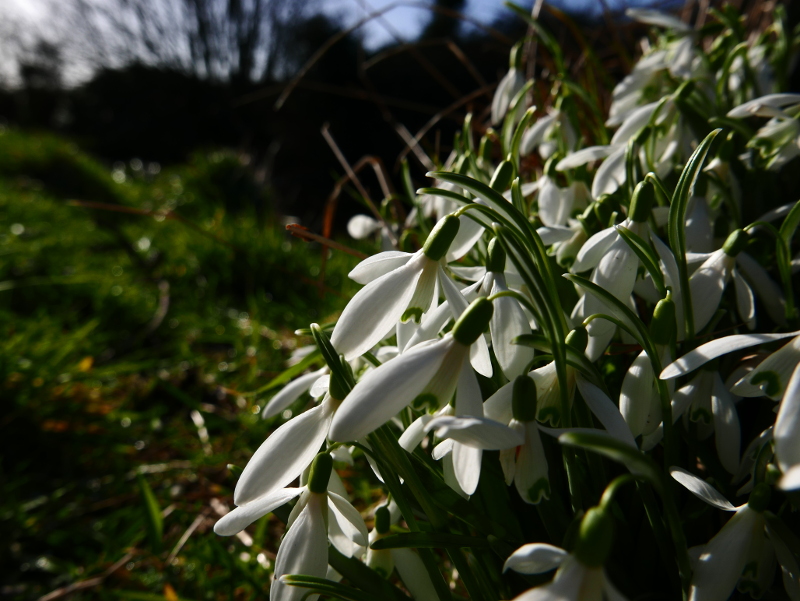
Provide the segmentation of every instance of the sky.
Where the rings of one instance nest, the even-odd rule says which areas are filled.
[[[396,36],[408,42],[416,37],[431,17],[431,12],[422,6],[408,6],[412,4],[422,4],[425,0],[333,0],[320,0],[323,10],[338,16],[343,23],[349,26],[354,24],[371,12],[389,8],[379,19],[374,19],[364,24],[360,30],[367,48],[372,50],[394,41]],[[12,17],[14,22],[20,25],[18,32],[24,37],[46,29],[51,25],[52,15],[46,6],[54,0],[0,0],[0,19]],[[604,5],[611,11],[622,11],[627,6],[641,6],[670,3],[680,7],[684,0],[546,0],[544,1],[568,12],[597,16],[601,14]],[[504,13],[511,12],[500,0],[466,0],[466,14],[484,23],[489,24]],[[16,61],[9,48],[4,47],[0,38],[0,78],[13,84]],[[77,64],[67,66],[66,80],[72,85],[91,76],[91,72]],[[475,27],[464,22],[463,28]],[[70,0],[60,0],[66,7]],[[516,0],[522,5],[526,0]],[[101,4],[105,0],[93,0]]]

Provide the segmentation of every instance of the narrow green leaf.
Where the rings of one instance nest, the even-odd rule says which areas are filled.
[[[637,255],[650,275],[661,297],[666,296],[666,288],[664,276],[659,266],[659,261],[657,256],[650,245],[638,235],[625,227],[619,226],[617,230],[624,240]]]
[[[370,545],[372,549],[377,550],[397,548],[490,548],[488,539],[469,536],[451,534],[442,532],[408,532],[385,537],[374,542]]]
[[[293,586],[307,588],[316,593],[347,601],[374,601],[374,597],[370,594],[352,588],[337,582],[322,578],[306,575],[286,575],[281,578],[285,583]]]
[[[778,259],[778,265],[786,299],[786,303],[785,314],[788,321],[793,321],[796,317],[796,309],[794,299],[794,294],[791,261],[791,252],[792,240],[800,222],[800,200],[792,208],[784,220],[779,231],[779,239],[776,243],[776,247]]]
[[[601,431],[595,432],[584,432],[567,432],[558,437],[561,444],[583,448],[603,455],[615,461],[623,464],[632,474],[642,477],[652,484],[659,493],[663,490],[661,474],[657,466],[647,455]]]
[[[302,373],[312,365],[320,361],[321,355],[318,350],[314,350],[296,364],[290,367],[261,387],[255,390],[242,394],[246,397],[257,396],[284,384]]]
[[[160,507],[149,485],[143,475],[139,472],[137,479],[146,515],[147,532],[150,543],[154,553],[161,552],[163,532],[163,521]]]
[[[716,137],[723,130],[717,129],[707,135],[691,156],[683,170],[671,201],[668,222],[668,236],[670,248],[675,256],[680,276],[681,295],[683,299],[687,338],[694,337],[694,322],[692,310],[691,294],[688,282],[689,278],[686,257],[686,246],[685,225],[687,208],[690,195],[704,166]]]

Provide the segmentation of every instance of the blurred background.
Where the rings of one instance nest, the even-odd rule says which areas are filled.
[[[261,409],[288,378],[280,375],[288,364],[296,375],[308,366],[300,348],[310,340],[292,333],[312,322],[330,323],[356,288],[345,276],[360,259],[378,249],[377,241],[347,239],[345,227],[352,214],[368,213],[366,197],[385,210],[404,193],[400,166],[407,160],[413,188],[425,185],[424,173],[445,159],[467,112],[485,124],[496,84],[507,71],[510,46],[527,33],[527,26],[498,0],[308,0],[5,0],[0,3],[0,324],[4,341],[0,353],[0,598],[52,600],[62,598],[155,600],[264,598],[281,525],[273,515],[258,521],[255,535],[221,540],[210,528],[230,503],[238,471],[271,430],[307,405],[304,398],[276,419],[260,420]],[[710,1],[549,0],[539,5],[541,22],[557,37],[576,70],[588,45],[605,66],[605,92],[631,69],[647,29],[624,19],[626,6],[658,7],[700,24]],[[770,20],[775,1],[734,1],[752,31]],[[344,250],[290,236],[283,225],[293,221],[348,246]],[[381,494],[365,481],[358,498],[368,500]],[[788,3],[791,25],[797,24],[799,3]],[[346,175],[350,167],[360,172],[360,189]],[[548,66],[540,60],[535,76]]]

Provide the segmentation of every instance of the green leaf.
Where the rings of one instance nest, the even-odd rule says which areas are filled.
[[[694,336],[694,323],[692,309],[691,294],[688,282],[689,277],[686,259],[686,246],[685,225],[687,208],[690,195],[704,166],[716,137],[723,130],[717,129],[707,135],[691,156],[683,170],[671,201],[668,222],[668,236],[670,248],[675,256],[680,276],[681,295],[683,300],[687,339]]]
[[[666,296],[666,288],[664,276],[659,266],[659,261],[657,255],[646,241],[630,230],[622,226],[618,226],[617,231],[634,252],[643,264],[650,275],[661,297]]]
[[[374,601],[374,597],[370,594],[358,590],[328,579],[305,575],[286,575],[281,578],[286,584],[299,587],[307,588],[316,593],[347,601]]]
[[[160,507],[149,485],[143,475],[140,472],[137,476],[137,480],[146,514],[147,524],[147,533],[154,553],[161,552],[163,532],[163,521]]]
[[[242,394],[247,397],[254,396],[261,394],[284,384],[304,372],[307,368],[316,363],[320,360],[322,354],[317,350],[313,350],[298,363],[290,367],[261,387],[253,391]]]
[[[583,432],[568,432],[558,436],[561,444],[583,448],[598,453],[624,465],[633,475],[641,477],[651,483],[657,491],[662,492],[663,490],[661,473],[655,463],[647,455],[601,431],[591,432],[581,431]]]
[[[442,532],[409,532],[389,536],[375,541],[369,546],[375,550],[380,550],[396,548],[490,548],[488,539],[469,536],[451,534]]]
[[[781,226],[779,232],[779,239],[776,244],[778,259],[778,266],[786,298],[786,318],[790,322],[796,318],[796,309],[794,301],[794,293],[792,277],[791,254],[792,239],[800,223],[800,201],[798,201],[789,212]]]
[[[610,293],[584,277],[571,274],[564,274],[564,277],[575,284],[580,286],[599,299],[611,310],[611,317],[619,320],[629,331],[633,335],[637,338],[637,341],[645,350],[652,349],[653,345],[651,343],[647,329],[638,317],[634,314],[632,310],[625,305],[618,299]]]

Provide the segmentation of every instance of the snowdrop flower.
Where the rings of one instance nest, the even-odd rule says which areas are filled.
[[[592,236],[581,249],[571,270],[576,273],[592,268],[591,281],[607,291],[624,303],[628,305],[637,277],[639,258],[620,234],[616,231],[616,227],[610,227]],[[646,239],[651,231],[646,221],[650,213],[654,198],[654,188],[646,181],[638,184],[635,190],[628,217],[620,226]],[[594,319],[587,327],[590,337],[586,356],[593,362],[604,352],[615,333],[617,327],[606,320]],[[585,295],[576,310],[586,317],[605,311],[605,306],[601,300],[592,295]]]
[[[765,117],[771,117],[770,121],[758,130],[754,138],[747,143],[749,147],[757,149],[767,162],[767,168],[771,170],[777,170],[789,161],[800,154],[800,123],[796,118],[800,101],[800,94],[772,94],[752,100],[732,109],[727,116],[734,118],[743,118],[752,116]]]
[[[784,475],[778,485],[785,490],[795,490],[800,488],[800,362],[794,370],[780,405],[773,432],[776,459]]]
[[[762,537],[766,522],[764,514],[770,499],[770,487],[763,483],[756,485],[747,503],[736,508],[714,488],[690,473],[678,467],[671,467],[670,474],[693,494],[707,503],[724,511],[734,512],[733,516],[705,546],[701,547],[699,557],[695,562],[689,594],[689,601],[725,601],[734,589],[749,559],[752,546],[758,537]]]
[[[523,435],[501,423],[483,417],[483,409],[479,389],[473,389],[465,395],[459,390],[456,397],[455,415],[441,415],[433,418],[425,427],[426,432],[435,430],[437,438],[446,439],[434,449],[433,458],[439,460],[450,454],[451,465],[455,479],[456,490],[470,496],[476,491],[480,476],[483,450],[503,450],[516,447],[523,444]]]
[[[518,42],[513,48],[510,54],[509,65],[509,70],[499,83],[492,101],[491,121],[493,125],[498,125],[504,118],[508,110],[512,100],[525,84],[525,78],[521,71],[522,47]]]
[[[560,132],[563,136],[566,149],[572,151],[576,147],[578,136],[569,120],[567,113],[559,110],[554,110],[549,114],[537,120],[523,135],[520,145],[520,154],[528,155],[538,148],[539,155],[547,161],[559,148],[556,137]]]
[[[722,465],[728,473],[735,474],[739,471],[741,442],[740,423],[733,399],[716,368],[702,370],[684,387],[675,392],[673,399],[673,420],[677,420],[680,416],[697,423],[701,440],[715,432],[715,446]]]
[[[330,439],[340,441],[348,441],[360,439],[385,423],[413,401],[418,408],[430,407],[437,409],[447,405],[458,387],[464,386],[478,389],[477,379],[470,365],[470,352],[488,353],[485,345],[475,344],[479,340],[483,342],[482,333],[487,328],[493,312],[492,303],[482,297],[472,303],[458,320],[450,333],[435,341],[418,344],[394,359],[371,371],[359,381],[338,409],[331,425]],[[480,361],[481,365],[489,362],[488,355]]]
[[[385,257],[383,261],[373,261],[361,266],[359,277],[367,277],[366,272],[385,269],[387,264],[399,266],[371,281],[354,296],[345,308],[334,329],[331,339],[333,346],[349,360],[361,355],[380,341],[400,321],[406,321],[412,317],[418,320],[433,304],[437,284],[448,277],[443,271],[442,262],[459,229],[459,222],[456,217],[448,215],[438,222],[422,249],[413,254],[400,256],[393,253]]]
[[[722,248],[710,254],[689,279],[694,319],[695,332],[702,330],[710,321],[717,309],[728,281],[733,278],[736,294],[737,311],[750,329],[754,329],[756,316],[753,290],[735,267],[741,267],[751,278],[755,276],[756,291],[766,304],[771,316],[781,323],[783,322],[782,311],[777,308],[782,306],[783,300],[779,289],[762,268],[750,257],[743,252],[749,237],[743,230],[735,230],[728,238]]]
[[[516,337],[530,333],[530,323],[519,303],[514,297],[502,296],[494,300],[494,311],[489,325],[494,353],[505,376],[510,379],[522,374],[527,366],[533,358],[534,353],[532,348],[511,343]],[[496,237],[490,242],[488,250],[487,270],[482,287],[483,294],[494,295],[509,290],[505,276],[506,254]]]
[[[800,106],[800,94],[782,93],[776,93],[757,98],[744,103],[730,110],[726,115],[731,118],[744,118],[753,116],[766,117],[790,117],[793,113],[795,108]]]
[[[619,401],[619,408],[634,437],[650,435],[657,429],[662,420],[662,410],[660,396],[657,386],[651,360],[644,350],[635,359],[626,373],[622,383]],[[669,363],[671,358],[669,347],[665,345],[660,348],[660,360],[662,364]]]
[[[310,391],[315,384],[329,372],[327,366],[318,370],[305,374],[294,379],[288,384],[266,404],[262,412],[262,418],[267,419],[278,415],[298,399],[306,392]]]
[[[328,453],[320,453],[312,464],[308,484],[299,488],[288,488],[259,498],[251,503],[238,507],[218,521],[213,528],[216,533],[225,536],[236,534],[256,520],[296,497],[301,497],[291,512],[287,526],[287,532],[280,546],[276,559],[274,573],[275,578],[270,593],[271,601],[295,601],[304,598],[306,591],[283,583],[280,578],[286,574],[303,574],[321,577],[326,577],[328,562],[328,544],[329,532],[346,536],[355,543],[366,547],[368,534],[362,518],[347,500],[327,488],[331,479],[332,459]]]
[[[603,565],[612,547],[613,522],[599,506],[588,510],[581,523],[578,541],[574,552],[570,554],[560,548],[542,543],[526,544],[513,553],[505,562],[504,571],[510,569],[525,574],[540,574],[558,568],[553,580],[549,583],[527,591],[516,597],[513,601],[600,601],[604,598],[608,601],[625,601],[625,597],[615,588],[606,575]]]
[[[437,593],[429,575],[419,555],[412,548],[397,548],[377,550],[370,547],[367,552],[366,564],[385,578],[389,578],[395,568],[403,583],[416,601],[425,601],[437,598]],[[380,540],[390,533],[390,526],[392,519],[390,510],[385,506],[377,508],[375,515],[375,529],[369,534],[370,544]]]
[[[538,215],[544,225],[549,227],[566,225],[569,219],[576,210],[585,208],[591,199],[589,191],[585,184],[579,181],[575,182],[566,188],[560,188],[556,183],[555,179],[556,175],[552,158],[545,167],[545,173],[540,179],[538,199]]]
[[[736,395],[750,397],[765,395],[775,400],[782,398],[795,368],[800,362],[800,331],[779,334],[753,334],[728,336],[711,341],[691,351],[665,368],[659,377],[664,380],[678,377],[693,371],[710,361],[726,354],[761,344],[792,337],[790,342],[771,354],[753,370],[735,384],[731,391]]]
[[[507,485],[514,484],[523,501],[530,504],[536,504],[550,497],[550,486],[548,474],[548,466],[541,440],[539,429],[536,419],[537,408],[535,383],[530,377],[520,376],[513,381],[511,403],[507,402],[505,396],[497,397],[495,401],[486,403],[485,410],[487,417],[502,423],[508,423],[510,428],[521,435],[524,440],[521,444],[500,452],[500,461]]]
[[[348,221],[347,228],[348,234],[353,238],[359,240],[364,239],[377,232],[380,232],[381,247],[385,252],[394,248],[389,228],[384,224],[374,218],[367,215],[355,215]]]

